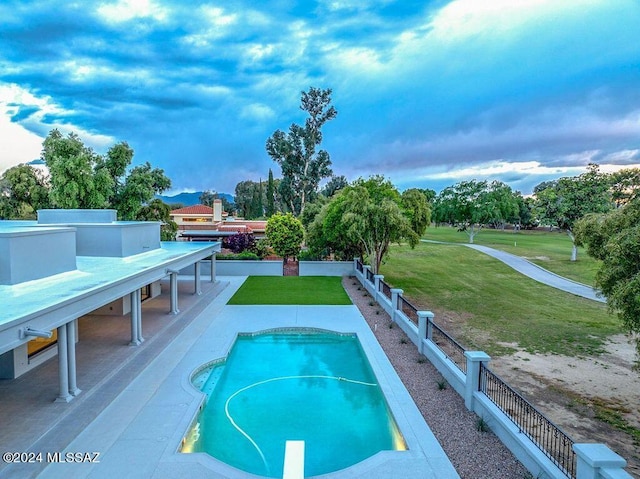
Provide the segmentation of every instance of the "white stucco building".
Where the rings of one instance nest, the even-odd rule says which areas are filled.
[[[178,271],[194,264],[194,293],[200,293],[200,261],[211,259],[211,282],[215,281],[215,253],[220,250],[220,243],[160,242],[160,222],[116,222],[116,210],[39,210],[37,221],[0,221],[0,379],[14,379],[57,354],[59,366],[59,392],[57,400],[67,402],[80,393],[81,384],[76,383],[75,343],[83,339],[77,335],[77,319],[87,314],[130,315],[131,345],[137,345],[144,341],[144,325],[141,304],[144,298],[160,295],[160,280],[170,277],[170,314],[179,311],[177,281]]]

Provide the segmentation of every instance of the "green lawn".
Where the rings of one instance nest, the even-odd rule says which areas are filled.
[[[574,262],[570,261],[572,244],[567,234],[563,232],[533,231],[524,230],[517,232],[510,230],[503,231],[490,229],[483,229],[474,238],[474,243],[508,252],[525,258],[542,267],[560,275],[588,285],[594,285],[596,272],[599,268],[600,262],[590,257],[583,248],[578,248],[578,260]],[[468,235],[464,232],[459,232],[456,228],[448,227],[429,227],[424,237],[426,239],[440,241],[460,243],[468,243]]]
[[[381,269],[387,283],[404,290],[405,296],[419,308],[445,312],[452,322],[444,329],[455,329],[454,335],[467,347],[484,350],[493,355],[512,353],[514,345],[532,352],[587,356],[601,354],[607,336],[623,332],[617,317],[608,313],[606,305],[572,295],[541,284],[523,276],[497,260],[477,251],[459,246],[421,243],[413,250],[406,246],[393,246],[388,260]]]
[[[250,276],[229,301],[229,305],[257,305],[261,304],[270,305],[348,305],[352,304],[341,283],[341,277],[323,277],[317,276],[295,277]]]

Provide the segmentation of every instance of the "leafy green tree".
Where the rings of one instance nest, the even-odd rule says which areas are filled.
[[[343,220],[346,213],[346,204],[344,191],[352,187],[347,187],[336,194],[325,204],[321,206],[320,211],[315,214],[313,220],[307,224],[305,241],[312,256],[323,258],[333,255],[334,259],[341,260],[351,260],[356,257],[364,260],[365,252],[363,246],[355,239],[344,234],[346,227]],[[302,216],[303,221],[310,215],[319,203],[315,202],[309,204]]]
[[[233,206],[226,197],[216,192],[209,190],[204,190],[199,197],[200,204],[211,207],[213,208],[214,200],[220,199],[222,203],[222,210],[228,212],[233,210]]]
[[[159,199],[153,199],[148,204],[141,207],[136,214],[135,219],[141,221],[158,221],[162,223],[160,232],[162,241],[175,241],[178,230],[178,225],[170,218],[171,207]]]
[[[336,194],[340,190],[344,188],[349,184],[345,176],[341,175],[342,176],[331,176],[331,178],[320,192],[325,197],[329,198]]]
[[[530,197],[523,197],[520,192],[515,192],[515,198],[517,205],[517,213],[512,218],[507,219],[518,228],[531,229],[537,226],[538,224],[537,218],[534,213],[535,209],[535,200]]]
[[[210,190],[205,190],[200,194],[199,199],[200,204],[211,207],[213,207],[214,200],[216,199],[216,193]]]
[[[171,182],[162,169],[152,167],[149,162],[143,163],[145,164],[134,167],[127,176],[122,187],[117,192],[113,205],[118,211],[118,215],[121,219],[128,220],[134,219],[137,212],[144,204],[150,202],[156,194],[160,194],[170,188]]]
[[[404,214],[400,205],[401,197],[396,188],[382,176],[374,176],[366,180],[360,179],[338,192],[321,210],[307,230],[307,244],[313,253],[324,255],[332,253],[340,259],[365,258],[371,264],[373,272],[378,272],[392,242],[408,241],[414,247],[420,237],[413,231],[409,218]]]
[[[488,184],[488,189],[486,194],[486,198],[491,209],[489,222],[496,228],[504,229],[506,222],[515,217],[519,212],[518,202],[515,195],[510,186],[498,181],[493,181]]]
[[[431,189],[420,189],[420,190],[425,196],[429,204],[432,204],[437,196],[435,190]]]
[[[8,219],[35,219],[37,210],[43,208],[48,208],[50,205],[48,196],[49,192],[44,175],[39,171],[29,165],[21,164],[5,171],[0,179],[0,217]]]
[[[263,216],[263,206],[265,197],[261,182],[255,182],[248,179],[237,184],[235,190],[235,195],[234,199],[236,211],[238,214],[246,219],[254,219]]]
[[[283,214],[277,213],[268,219],[265,231],[266,236],[275,253],[279,256],[283,257],[285,262],[291,257],[297,257],[300,252],[302,243],[304,238],[304,229],[301,222],[290,213]]]
[[[151,167],[149,163],[134,167],[126,174],[133,157],[133,150],[124,142],[119,143],[110,148],[104,157],[97,154],[90,148],[86,147],[74,132],[65,137],[54,128],[43,142],[42,158],[48,166],[50,174],[50,199],[53,206],[61,208],[117,208],[119,219],[133,220],[142,205],[151,201],[155,194],[159,194],[170,188],[171,182],[164,174],[163,170]]]
[[[254,186],[253,190],[252,199],[250,205],[250,218],[254,219],[259,218],[264,216],[263,199],[264,194],[261,179],[257,186],[258,187]]]
[[[255,182],[249,180],[245,180],[238,183],[235,188],[234,204],[238,215],[247,219],[250,215],[251,209],[251,202],[253,198],[253,193]]]
[[[312,202],[308,202],[305,209],[299,217],[300,221],[302,222],[303,226],[306,230],[309,226],[315,219],[315,218],[321,211],[323,206],[328,203],[328,199],[321,194],[316,200]]]
[[[615,210],[605,214],[590,214],[577,221],[575,225],[576,244],[586,246],[588,254],[603,262],[596,274],[596,285],[606,297],[608,306],[616,312],[629,332],[640,333],[640,198],[635,197],[626,204]],[[640,354],[640,340],[636,345]]]
[[[312,200],[318,189],[320,181],[332,174],[330,157],[327,151],[321,149],[317,150],[322,141],[321,127],[328,121],[332,120],[338,113],[331,104],[331,89],[324,90],[312,87],[306,92],[302,92],[300,109],[309,114],[304,126],[292,124],[288,133],[278,130],[266,141],[266,151],[272,159],[281,166],[283,179],[280,184],[280,193],[294,215],[298,216],[304,209],[306,202]]]
[[[436,222],[451,224],[466,232],[469,237],[469,242],[473,243],[475,237],[484,226],[489,223],[503,222],[508,218],[513,216],[517,210],[517,202],[510,188],[503,183],[496,181],[492,182],[472,180],[460,182],[450,187],[445,188],[436,198],[434,202],[434,218]]]
[[[275,184],[272,171],[273,170],[269,169],[267,186],[266,193],[266,205],[265,216],[268,218],[276,213],[276,208],[275,204],[276,200],[275,194],[276,194],[275,188]]]
[[[566,231],[572,242],[572,248],[571,261],[577,261],[577,246],[573,229],[576,222],[584,216],[590,213],[604,213],[610,211],[613,207],[609,177],[599,172],[598,165],[590,164],[587,172],[575,177],[564,177],[554,181],[545,183],[542,188],[537,186],[534,190],[538,210],[542,221]]]
[[[85,208],[92,209],[110,207],[109,200],[114,193],[115,185],[108,169],[101,158],[90,148],[86,147],[75,133],[70,133],[66,138],[55,128],[49,134],[43,143],[43,150],[41,156],[49,169],[50,175],[50,198],[53,206],[60,208]]]
[[[373,273],[377,274],[384,259],[387,254],[391,243],[398,243],[406,239],[413,248],[418,242],[420,238],[413,230],[409,221],[396,201],[384,196],[379,200],[365,187],[357,185],[345,193],[345,204],[346,212],[343,220],[346,227],[345,233],[347,237],[354,239],[363,249],[368,257]]]
[[[431,221],[431,210],[426,197],[422,190],[416,188],[412,188],[404,191],[401,196],[401,204],[406,216],[408,217],[412,229],[420,238],[425,232],[427,227]]]
[[[616,205],[617,208],[627,203],[638,196],[640,192],[640,168],[626,168],[610,174],[609,176],[610,186],[612,194],[612,198]]]

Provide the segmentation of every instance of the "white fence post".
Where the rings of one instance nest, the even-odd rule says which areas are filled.
[[[576,475],[577,479],[591,479],[612,478],[621,479],[632,478],[632,476],[622,469],[627,466],[626,460],[614,452],[603,444],[574,444],[573,448],[577,458],[577,462]]]
[[[423,340],[427,339],[431,339],[431,333],[432,329],[431,327],[432,321],[434,317],[434,313],[430,311],[417,311],[418,319],[418,334],[419,346],[418,348],[420,353],[423,354],[424,346]]]
[[[376,274],[375,276],[374,274],[374,288],[375,294],[373,295],[375,300],[379,303],[378,298],[381,290],[381,286],[380,282],[384,279],[383,275]]]
[[[473,404],[474,393],[479,390],[480,376],[480,363],[488,363],[491,359],[489,355],[482,351],[465,351],[464,355],[467,359],[467,367],[465,389],[465,405],[469,411],[474,411]]]
[[[403,293],[403,289],[393,288],[391,290],[391,304],[392,312],[391,317],[392,321],[397,322],[396,316],[399,309],[399,297],[401,297]]]

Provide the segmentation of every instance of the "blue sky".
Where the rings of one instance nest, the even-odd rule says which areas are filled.
[[[543,180],[582,173],[589,162],[599,163],[605,171],[640,164],[640,3],[636,0],[489,0],[420,1],[408,0],[284,0],[207,2],[146,0],[91,1],[3,0],[0,11],[0,170],[38,158],[43,139],[54,126],[65,133],[74,131],[100,154],[117,141],[127,141],[135,150],[134,164],[146,161],[164,169],[173,182],[173,192],[208,189],[232,193],[238,181],[266,179],[269,167],[280,177],[279,167],[265,153],[265,141],[274,131],[305,120],[299,108],[300,92],[310,87],[331,88],[338,117],[325,126],[323,147],[331,154],[334,173],[352,179],[373,174],[386,174],[401,190],[413,186],[438,190],[465,179],[500,179],[526,194]]]

